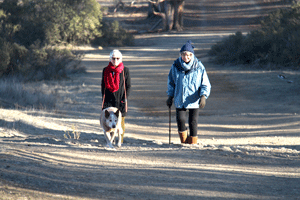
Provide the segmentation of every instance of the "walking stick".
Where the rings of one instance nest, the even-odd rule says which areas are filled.
[[[171,143],[171,105],[169,108],[169,146]]]

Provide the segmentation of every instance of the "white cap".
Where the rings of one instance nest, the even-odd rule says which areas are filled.
[[[111,61],[113,57],[117,57],[120,58],[120,62],[122,62],[122,53],[118,50],[114,49],[116,50],[113,50],[110,54],[109,62],[110,61]]]

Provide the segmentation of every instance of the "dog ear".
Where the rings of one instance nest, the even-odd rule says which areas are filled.
[[[106,109],[105,111],[105,118],[107,118],[111,115],[110,114]]]
[[[119,108],[115,113],[115,115],[119,117],[120,112]]]

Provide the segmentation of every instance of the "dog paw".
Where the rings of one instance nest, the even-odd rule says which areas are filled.
[[[108,150],[112,151],[116,151],[116,150],[113,146],[109,145],[106,145],[105,149]]]
[[[108,144],[107,143],[106,148],[114,148],[112,144]]]
[[[114,148],[104,148],[108,151],[118,151]]]

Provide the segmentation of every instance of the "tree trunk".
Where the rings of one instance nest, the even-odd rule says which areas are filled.
[[[166,18],[165,23],[164,29],[165,31],[169,31],[172,30],[174,21],[174,8],[170,2],[168,1],[164,1],[164,6],[165,10],[164,10]]]
[[[184,0],[174,0],[170,2],[172,3],[172,5],[174,8],[174,12],[173,17],[174,15],[173,21],[173,25],[172,29],[174,29],[178,31],[182,31],[183,29],[183,18],[184,4]]]
[[[162,17],[163,25],[163,30],[165,31],[174,30],[172,29],[179,31],[183,30],[183,20],[184,4],[184,0],[151,0],[149,3],[148,17],[152,17],[150,16],[155,15]]]

